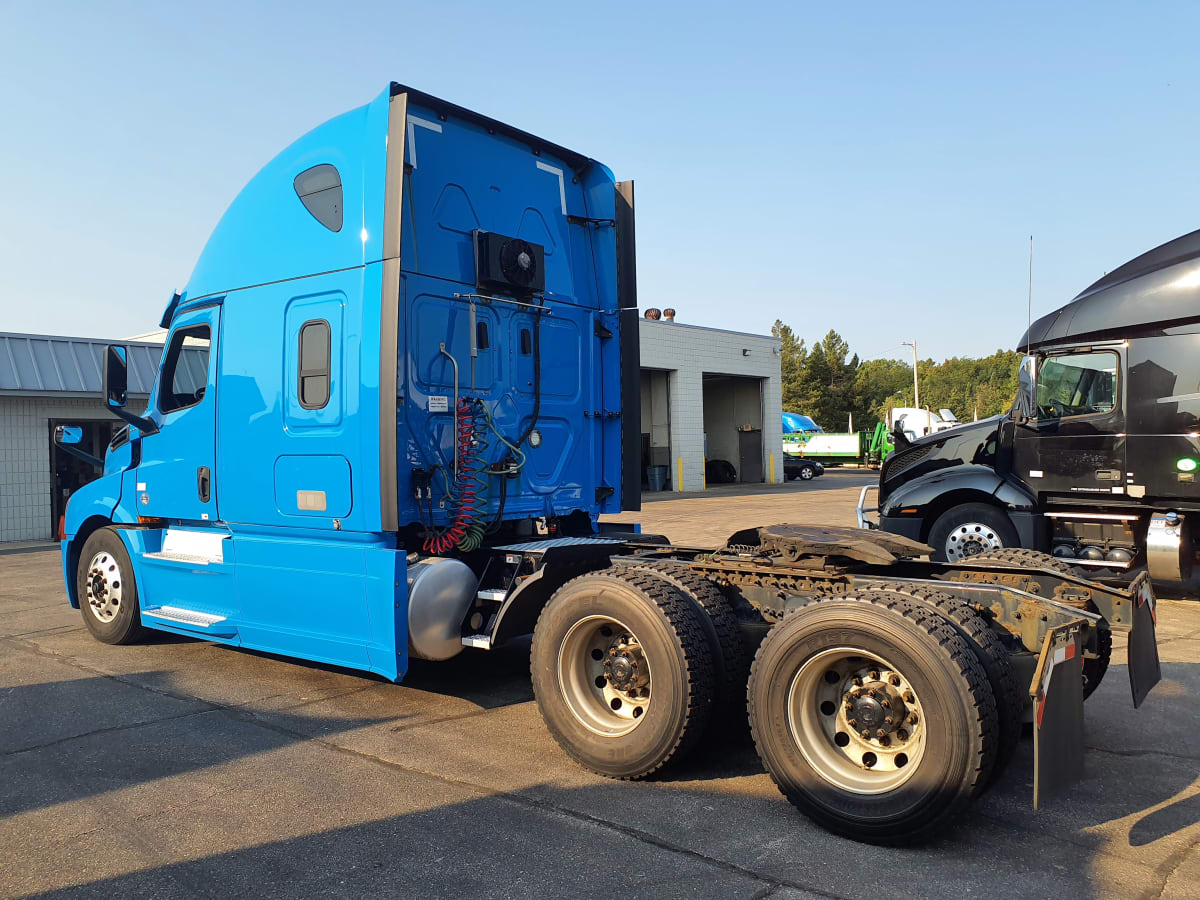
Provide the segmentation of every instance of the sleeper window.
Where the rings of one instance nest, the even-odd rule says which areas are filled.
[[[343,222],[343,202],[342,187],[338,170],[333,165],[323,164],[308,169],[296,176],[294,180],[294,188],[299,198],[307,210],[323,225],[331,231],[340,232]]]
[[[331,373],[330,358],[330,326],[326,320],[310,320],[302,326],[299,333],[298,389],[300,406],[307,409],[321,409],[329,402]]]

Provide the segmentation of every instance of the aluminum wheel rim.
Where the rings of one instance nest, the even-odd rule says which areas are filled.
[[[895,790],[908,781],[918,769],[926,747],[924,712],[911,685],[902,673],[879,656],[852,646],[828,649],[809,658],[795,675],[788,689],[788,725],[791,737],[808,763],[823,779],[841,790],[871,796]],[[878,724],[884,735],[875,731],[865,738],[855,713],[862,716],[863,698],[871,692],[885,694],[891,703],[882,712],[894,711],[900,721]]]
[[[947,537],[945,545],[945,554],[949,562],[956,562],[990,551],[1001,549],[1005,546],[995,529],[983,523],[969,522],[956,526]]]
[[[99,621],[106,624],[112,621],[119,612],[123,594],[122,575],[118,562],[113,555],[105,551],[101,551],[93,556],[88,568],[85,589],[85,598],[92,615]]]
[[[813,477],[813,470],[808,468],[803,468],[800,472],[800,478],[803,480],[811,480]]]
[[[651,700],[650,665],[636,636],[624,623],[607,616],[595,615],[583,618],[573,625],[561,642],[558,655],[558,676],[560,691],[573,716],[587,729],[601,736],[618,737],[629,733],[642,722]]]

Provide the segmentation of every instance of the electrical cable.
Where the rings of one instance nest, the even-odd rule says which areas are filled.
[[[535,313],[533,335],[534,391],[534,404],[530,422],[516,443],[518,446],[523,445],[535,426],[540,413],[541,385],[540,330],[541,326],[542,312],[545,302],[544,296],[539,296],[539,306]]]

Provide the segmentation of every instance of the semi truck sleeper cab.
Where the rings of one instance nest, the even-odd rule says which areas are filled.
[[[69,599],[99,641],[131,644],[148,628],[403,678],[411,657],[439,660],[532,633],[531,678],[542,719],[566,754],[592,771],[621,778],[643,778],[683,757],[711,731],[748,718],[766,767],[793,805],[833,831],[880,844],[920,840],[947,826],[1012,758],[1027,712],[1035,721],[1037,799],[1078,777],[1084,698],[1104,676],[1114,630],[1129,631],[1129,673],[1136,705],[1159,678],[1151,592],[1144,576],[1114,588],[1045,567],[1054,560],[953,566],[920,560],[929,548],[891,535],[779,525],[737,534],[722,548],[687,548],[629,526],[602,525],[599,516],[639,507],[640,435],[633,189],[594,159],[395,83],[372,102],[323,124],[280,153],[238,195],[215,229],[184,290],[172,297],[161,322],[169,333],[147,410],[129,411],[126,348],[111,346],[105,356],[106,403],[126,424],[107,450],[102,477],[71,496],[61,551]]]

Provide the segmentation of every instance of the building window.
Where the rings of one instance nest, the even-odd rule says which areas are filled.
[[[299,402],[304,409],[317,409],[325,407],[329,400],[331,375],[330,358],[330,325],[324,319],[308,321],[302,325],[299,334]]]
[[[310,168],[299,174],[294,181],[294,188],[299,198],[306,208],[320,223],[333,232],[340,232],[343,221],[343,197],[339,171],[332,165],[322,164]]]
[[[204,324],[177,329],[174,333],[162,367],[160,382],[159,408],[164,414],[194,406],[202,401],[207,387],[210,343],[210,325]]]

